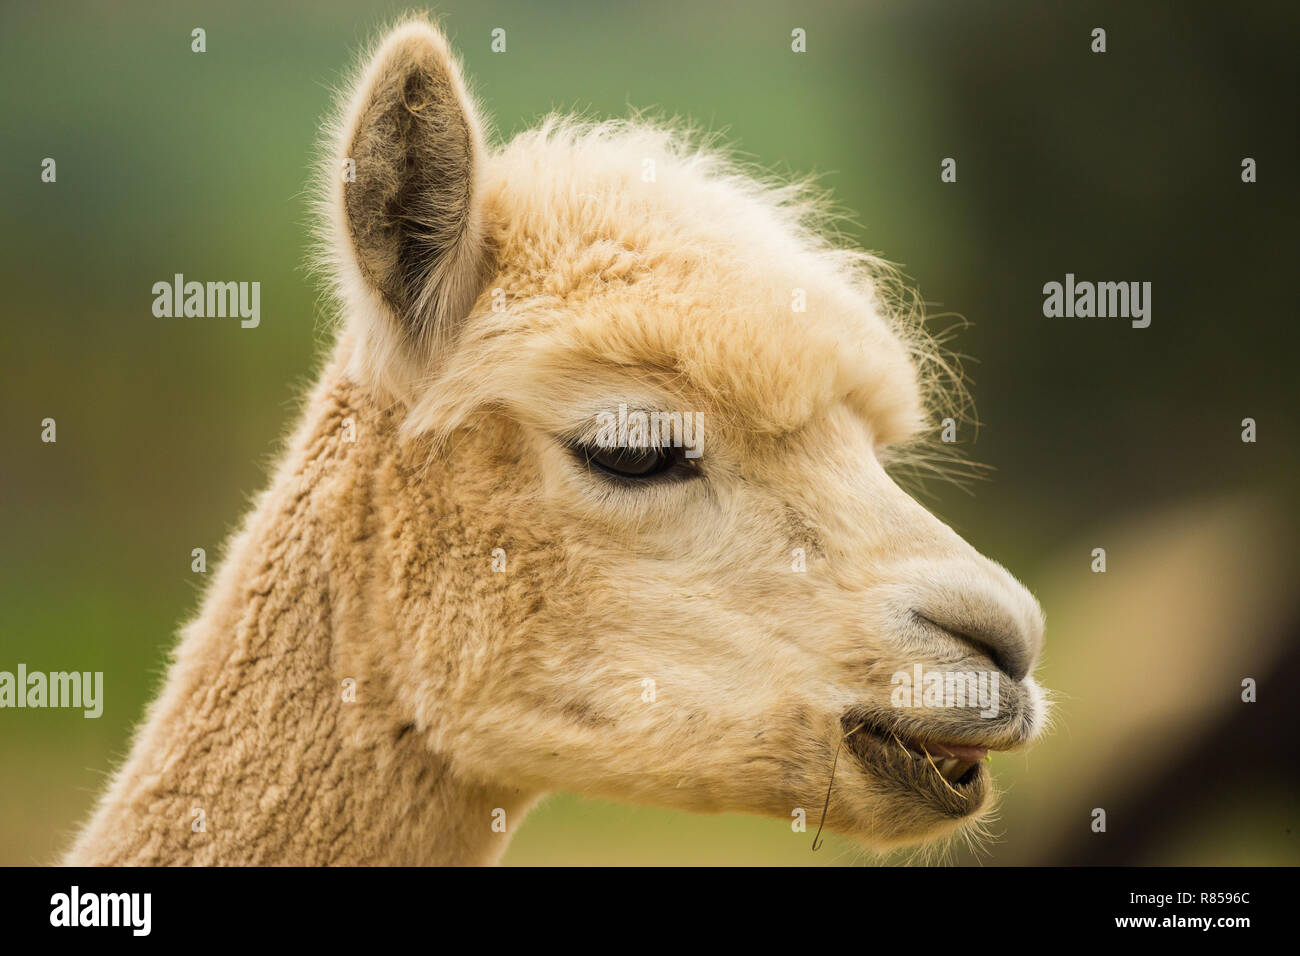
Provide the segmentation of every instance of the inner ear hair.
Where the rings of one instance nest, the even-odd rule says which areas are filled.
[[[403,340],[432,348],[446,339],[472,306],[485,280],[485,250],[475,185],[482,149],[481,132],[457,66],[440,33],[426,23],[410,23],[390,35],[373,62],[362,87],[347,150],[355,165],[355,180],[344,187],[345,220],[361,274],[387,304]]]

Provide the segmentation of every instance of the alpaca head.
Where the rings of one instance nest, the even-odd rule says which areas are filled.
[[[932,426],[934,362],[916,323],[897,315],[878,262],[818,236],[800,192],[761,184],[669,131],[641,123],[590,125],[557,119],[492,149],[445,39],[425,22],[395,29],[371,58],[341,116],[328,176],[326,241],[355,379],[400,413],[389,441],[409,451],[410,468],[396,468],[392,520],[381,547],[392,553],[391,642],[375,653],[398,705],[458,774],[537,790],[561,789],[702,811],[738,811],[817,820],[837,761],[826,826],[880,847],[946,835],[982,814],[993,790],[984,751],[1021,748],[1042,728],[1044,700],[1031,675],[1042,643],[1042,613],[1028,591],[898,488],[885,467],[895,453]]]

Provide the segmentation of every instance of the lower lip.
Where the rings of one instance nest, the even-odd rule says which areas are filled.
[[[981,762],[987,748],[964,748],[974,752],[980,752],[980,760],[971,760],[976,766],[966,772],[970,778],[958,784],[941,777],[924,757],[919,758],[926,766],[900,763],[903,758],[912,761],[918,759],[891,752],[889,748],[897,748],[898,744],[870,731],[861,731],[862,737],[857,746],[851,748],[870,773],[906,789],[908,793],[931,804],[945,816],[958,817],[969,815],[982,805],[987,786],[988,776]],[[962,756],[961,751],[956,751],[952,756]],[[938,754],[932,750],[932,756],[938,758]]]

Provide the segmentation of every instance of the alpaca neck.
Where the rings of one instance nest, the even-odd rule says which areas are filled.
[[[187,627],[164,689],[94,817],[69,855],[68,862],[98,864],[478,864],[496,861],[507,844],[502,821],[512,830],[533,800],[529,793],[467,779],[456,771],[454,758],[431,751],[427,736],[398,701],[388,664],[371,637],[391,626],[372,568],[381,502],[375,476],[384,471],[386,449],[364,437],[385,434],[386,425],[339,375],[327,372],[272,484],[235,538],[197,619]],[[361,437],[344,437],[349,426]]]

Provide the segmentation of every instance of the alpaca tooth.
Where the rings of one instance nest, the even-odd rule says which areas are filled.
[[[958,762],[957,758],[953,757],[947,757],[939,765],[940,772],[945,778],[954,779],[953,771]]]

